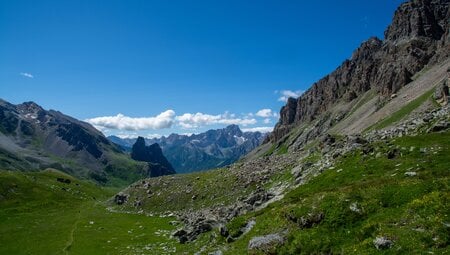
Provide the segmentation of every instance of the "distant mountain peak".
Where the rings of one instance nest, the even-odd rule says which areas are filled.
[[[131,152],[131,158],[135,160],[140,161],[148,162],[150,165],[150,176],[153,177],[164,175],[174,174],[176,173],[174,169],[170,163],[163,154],[161,147],[157,143],[151,144],[153,145],[146,146],[144,137],[139,136],[133,146]]]
[[[224,128],[225,131],[230,133],[233,134],[240,136],[242,135],[242,132],[238,125],[234,124],[232,124]]]

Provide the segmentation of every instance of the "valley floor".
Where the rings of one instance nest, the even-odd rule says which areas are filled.
[[[0,254],[158,254],[175,253],[178,243],[173,239],[169,238],[175,227],[168,223],[174,218],[149,217],[141,214],[128,214],[108,211],[105,202],[113,194],[112,190],[105,189],[88,182],[79,181],[56,171],[46,171],[37,173],[0,172],[0,206]],[[57,181],[57,177],[71,180],[70,184]]]
[[[273,252],[280,254],[309,254],[313,253],[354,254],[376,254],[380,252],[391,254],[448,254],[450,241],[450,162],[450,132],[434,133],[367,144],[338,158],[334,165],[307,183],[291,189],[281,200],[272,203],[262,209],[245,213],[226,224],[229,238],[224,237],[218,228],[200,234],[196,240],[181,245],[172,234],[182,226],[174,217],[150,216],[152,206],[165,208],[165,204],[146,204],[145,210],[138,208],[117,212],[120,206],[111,207],[109,200],[118,191],[102,187],[86,181],[80,181],[55,170],[29,173],[11,172],[0,172],[0,254],[187,254],[217,252],[216,254],[267,254]],[[185,176],[189,183],[198,178],[212,180],[223,174],[225,170],[216,170]],[[376,248],[375,240],[385,241],[386,247]],[[161,191],[161,196],[169,195],[170,190]],[[284,175],[290,175],[292,168],[287,168]],[[180,181],[177,185],[188,185]],[[313,156],[304,160],[313,160]],[[168,180],[173,177],[161,178]]]

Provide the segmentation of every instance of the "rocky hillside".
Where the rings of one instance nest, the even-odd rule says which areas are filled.
[[[147,144],[157,143],[161,146],[163,153],[178,173],[184,173],[211,169],[231,164],[258,146],[266,136],[259,132],[242,132],[237,125],[230,125],[224,129],[210,130],[201,134],[185,135],[171,134],[170,136],[150,139],[146,139]],[[128,152],[136,139],[122,139],[115,136],[111,136],[107,138],[119,145]]]
[[[135,161],[125,154],[114,144],[109,141],[104,135],[89,124],[78,120],[54,110],[45,110],[34,102],[27,102],[16,105],[0,100],[0,168],[6,170],[38,170],[45,169],[50,167],[64,171],[74,176],[93,179],[101,183],[113,182],[117,183],[130,182],[150,175],[152,169],[146,164]]]
[[[300,98],[290,98],[287,103],[280,111],[280,119],[270,137],[267,141],[277,142],[296,127],[304,123],[310,123],[316,120],[327,126],[311,136],[316,137],[321,134],[325,134],[328,129],[336,123],[352,114],[354,109],[360,99],[368,92],[372,93],[371,97],[377,97],[377,107],[381,107],[397,92],[415,79],[420,71],[447,60],[450,52],[449,45],[449,22],[450,16],[448,0],[414,0],[402,4],[396,11],[391,25],[386,29],[384,40],[373,37],[362,43],[360,47],[354,51],[350,59],[346,60],[337,69],[314,84]],[[414,95],[409,95],[413,99],[421,93]],[[428,84],[430,88],[435,84]]]
[[[448,188],[449,174],[448,170],[450,129],[450,118],[449,107],[438,107],[418,113],[387,129],[371,131],[363,135],[330,135],[315,141],[313,146],[282,154],[276,153],[234,164],[227,168],[200,173],[148,179],[137,182],[115,196],[111,210],[121,212],[140,212],[152,217],[178,217],[169,224],[179,227],[171,233],[182,245],[177,250],[203,254],[313,254],[317,252],[328,254],[340,253],[351,254],[375,253],[385,251],[414,254],[424,250],[443,255],[448,248]]]
[[[131,158],[138,161],[142,161],[147,162],[152,165],[151,169],[150,176],[153,177],[172,174],[176,173],[172,166],[164,156],[160,147],[157,143],[155,143],[149,146],[145,146],[145,141],[143,137],[138,137],[135,143],[132,148],[131,153]]]

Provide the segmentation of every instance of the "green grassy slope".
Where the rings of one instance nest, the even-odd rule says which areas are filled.
[[[225,254],[246,254],[247,246],[251,237],[288,231],[285,244],[275,248],[278,254],[379,254],[372,242],[378,236],[386,236],[394,241],[394,247],[383,252],[390,254],[417,254],[429,252],[436,254],[448,254],[450,242],[450,141],[450,132],[411,137],[403,137],[386,144],[373,144],[374,154],[364,156],[359,150],[341,158],[336,166],[317,177],[307,184],[299,187],[287,194],[283,200],[273,203],[263,210],[242,216],[230,222],[228,226],[231,232],[242,226],[242,222],[246,222],[252,219],[257,222],[253,229],[233,243],[227,245],[223,239]],[[312,226],[302,226],[299,219],[303,217],[307,219],[323,213],[323,219]],[[398,147],[399,154],[394,159],[386,159],[385,152]],[[417,176],[407,177],[404,172],[416,172]],[[359,212],[351,210],[352,204]],[[375,157],[379,151],[383,156]]]

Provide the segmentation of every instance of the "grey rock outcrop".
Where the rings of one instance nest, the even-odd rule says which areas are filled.
[[[161,149],[159,145],[155,143],[149,146],[145,146],[145,141],[143,137],[138,137],[138,138],[132,148],[131,154],[131,158],[135,160],[147,162],[149,163],[149,172],[150,170],[149,177],[155,177],[165,175],[174,174],[176,173],[172,166],[163,154]]]
[[[297,125],[306,122],[310,122],[326,112],[341,100],[351,100],[373,88],[381,97],[388,97],[410,82],[413,76],[426,66],[435,64],[449,57],[448,35],[450,14],[449,9],[449,0],[414,0],[403,4],[396,11],[391,25],[386,29],[384,41],[374,37],[361,44],[359,48],[355,50],[351,58],[345,61],[333,72],[312,85],[303,95],[296,99],[290,98],[280,112],[280,119],[272,133],[266,141],[278,141]]]
[[[279,234],[269,234],[269,235],[253,237],[249,242],[248,247],[249,254],[252,254],[258,252],[256,251],[262,252],[265,254],[270,254],[269,252],[273,251],[276,247],[283,244],[285,240],[283,236]]]

